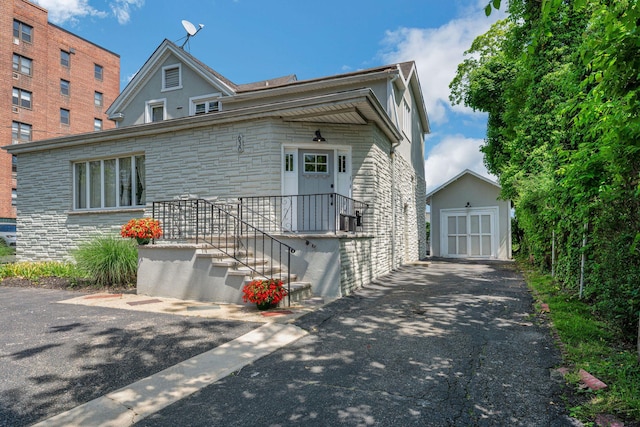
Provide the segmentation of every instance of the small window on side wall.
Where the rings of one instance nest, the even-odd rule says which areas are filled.
[[[102,81],[103,79],[103,68],[101,65],[95,64],[94,65],[94,76],[96,80],[98,80]]]
[[[70,67],[70,52],[62,50],[60,52],[60,63],[63,67],[68,68]]]
[[[66,109],[61,108],[60,111],[60,123],[64,125],[70,125],[70,111]]]

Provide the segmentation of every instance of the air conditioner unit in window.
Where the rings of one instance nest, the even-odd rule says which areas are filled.
[[[19,112],[19,108],[17,106],[13,106],[12,108],[12,112],[14,113],[18,113]]]
[[[13,79],[18,79],[20,78],[20,74],[16,72],[13,72]]]
[[[19,45],[20,43],[20,42],[19,38],[15,37],[13,38],[13,42],[15,45]]]

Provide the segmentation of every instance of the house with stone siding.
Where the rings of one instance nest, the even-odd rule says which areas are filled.
[[[130,218],[153,217],[160,220],[164,235],[139,249],[138,293],[151,295],[225,302],[240,302],[242,284],[253,277],[281,277],[296,291],[331,298],[343,296],[406,263],[426,257],[425,210],[424,136],[430,129],[414,61],[300,81],[293,75],[246,84],[235,84],[169,40],[164,40],[106,112],[118,128],[3,147],[17,157],[19,166],[18,233],[17,258],[22,261],[69,260],[73,249],[99,235],[116,234]]]

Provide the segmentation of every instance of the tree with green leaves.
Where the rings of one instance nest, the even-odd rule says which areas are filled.
[[[555,275],[567,289],[578,289],[582,274],[581,257],[585,254],[584,297],[598,313],[616,324],[631,337],[637,335],[640,310],[640,110],[639,90],[640,68],[640,12],[636,1],[573,0],[511,0],[507,6],[508,16],[474,41],[451,84],[451,101],[488,113],[487,137],[482,148],[487,169],[499,177],[504,197],[512,200],[523,235],[523,249],[543,268],[551,268],[551,260],[556,258]],[[499,0],[487,4],[487,13],[501,6]],[[557,253],[551,254],[553,237]]]

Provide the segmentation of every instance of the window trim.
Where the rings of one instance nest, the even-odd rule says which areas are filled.
[[[301,165],[303,174],[324,175],[329,175],[330,168],[329,163],[329,155],[325,153],[309,152],[303,152],[303,165]],[[325,171],[318,171],[318,165],[325,165]],[[314,156],[314,162],[308,162],[307,160],[307,156]],[[311,171],[307,170],[307,165],[313,165],[315,170]],[[318,162],[318,157],[324,157],[325,161],[322,163]]]
[[[182,68],[180,63],[176,63],[178,64],[169,65],[162,67],[162,79],[161,92],[176,90],[182,89]],[[166,75],[168,71],[173,69],[178,69],[178,84],[175,86],[167,87],[167,82]]]
[[[222,111],[222,104],[221,100],[222,94],[220,93],[214,93],[210,94],[199,96],[189,98],[189,115],[192,116]],[[197,105],[205,103],[205,111],[202,113],[196,114]],[[216,102],[218,107],[217,109],[213,110],[208,109],[210,102]]]
[[[16,41],[16,39],[25,43],[33,43],[33,27],[19,20],[15,19],[13,21],[13,30],[14,44]],[[23,30],[27,27],[30,31],[26,32]],[[26,33],[28,36],[28,40],[24,38]],[[16,24],[19,26],[16,28]],[[16,35],[16,31],[19,33]]]
[[[104,75],[104,68],[102,65],[95,63],[94,64],[94,78],[99,81],[103,81]],[[100,70],[98,74],[98,69]]]
[[[70,68],[71,58],[71,52],[60,49],[60,65],[65,68]],[[63,54],[66,54],[67,59],[68,58],[66,66],[63,62]]]
[[[12,144],[15,144],[27,142],[31,142],[33,137],[33,125],[26,123],[13,120],[12,123]],[[16,135],[23,135],[22,129],[28,129],[28,134],[29,138],[27,139],[18,138],[14,138],[14,125],[16,125]]]
[[[14,72],[17,72],[23,75],[29,76],[33,76],[33,61],[32,59],[16,53],[13,53],[12,62],[12,68]],[[26,62],[28,62],[28,73],[23,72],[24,63]],[[16,57],[18,60],[17,62],[15,61]],[[17,64],[17,69],[16,67]]]
[[[103,93],[98,91],[94,91],[94,106],[100,108],[102,108],[104,104],[104,95]]]
[[[134,153],[132,154],[125,154],[113,157],[98,158],[94,158],[83,160],[73,161],[71,165],[72,173],[72,211],[79,213],[83,212],[112,211],[126,209],[134,209],[138,210],[146,206],[146,198],[140,204],[136,204],[139,197],[137,193],[139,174],[137,168],[136,158],[143,157],[146,170],[146,161],[144,153]],[[105,168],[104,166],[106,161],[115,161],[114,182],[116,192],[115,196],[115,206],[105,206],[105,200],[107,195],[105,192]],[[129,187],[131,204],[121,204],[121,196],[120,192],[121,180],[121,172],[125,170],[120,168],[120,163],[122,159],[129,159],[130,163],[130,180]],[[90,164],[96,162],[100,162],[100,206],[95,207],[91,207],[91,175]],[[84,164],[84,195],[85,207],[79,207],[78,180],[79,178],[77,165]],[[142,188],[146,192],[146,176]]]
[[[70,81],[65,79],[60,79],[60,91],[61,95],[66,96],[70,96]],[[64,83],[66,83],[66,94],[64,91]]]
[[[31,110],[33,106],[33,92],[17,87],[13,87],[12,92],[12,105],[14,106]],[[28,100],[29,104],[28,106],[23,105],[22,100],[24,99],[22,94],[29,94]],[[17,98],[18,102],[17,105],[14,101],[14,98]],[[17,90],[17,96],[14,94]]]
[[[71,116],[70,118],[70,113],[71,113],[69,109],[61,108],[60,109],[60,124],[66,126],[70,126]],[[65,123],[63,120],[63,112],[67,112],[66,113],[67,122]]]
[[[161,99],[151,100],[145,102],[145,123],[153,123],[153,108],[160,106],[164,107],[163,108],[163,121],[167,119],[166,97]]]

